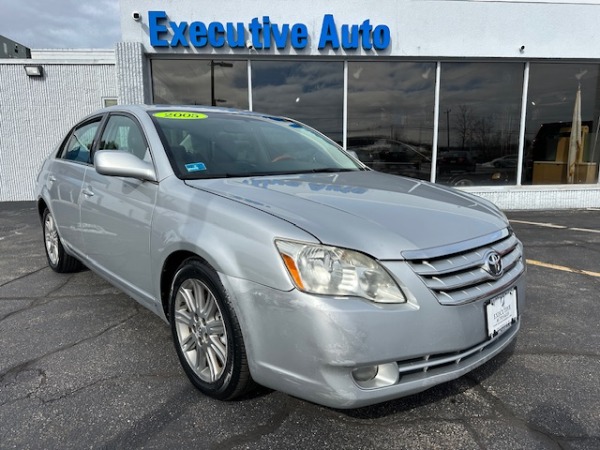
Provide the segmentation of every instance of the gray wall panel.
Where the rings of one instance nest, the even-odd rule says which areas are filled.
[[[25,61],[21,59],[21,63],[0,63],[0,201],[30,200],[34,198],[35,177],[44,158],[52,151],[72,125],[86,115],[102,107],[104,97],[117,97],[117,90],[114,64],[41,64],[35,60],[27,60],[28,64],[43,65],[44,76],[40,78],[27,76],[24,69]]]
[[[135,104],[150,103],[150,84],[148,66],[142,44],[135,42],[121,42],[116,45],[115,55],[117,62],[117,78],[120,95],[120,104]]]

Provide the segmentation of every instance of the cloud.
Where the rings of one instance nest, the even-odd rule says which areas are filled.
[[[30,0],[24,1],[0,0],[0,10],[10,12],[2,15],[2,35],[32,49],[53,48],[63,49],[72,48],[114,48],[115,44],[121,39],[119,0],[96,0],[92,3],[75,0]]]

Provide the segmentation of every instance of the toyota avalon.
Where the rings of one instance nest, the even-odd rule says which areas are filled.
[[[516,336],[525,299],[525,271],[522,246],[505,217],[493,204],[467,193],[418,180],[373,171],[324,135],[296,121],[272,115],[215,108],[147,106],[114,106],[90,115],[73,127],[45,162],[38,176],[36,193],[48,263],[55,272],[74,272],[84,265],[169,322],[179,361],[191,382],[205,394],[224,401],[242,395],[257,383],[310,401],[337,408],[355,408],[416,393],[469,372],[502,351]]]

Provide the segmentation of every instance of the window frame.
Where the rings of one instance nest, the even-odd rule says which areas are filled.
[[[111,149],[103,149],[99,148],[102,137],[108,125],[111,118],[117,116],[123,116],[129,118],[138,128],[144,141],[150,161],[142,159],[139,160],[150,163],[156,171],[156,167],[155,160],[151,146],[145,130],[136,116],[126,111],[113,111],[105,114],[98,132],[95,139],[91,155],[91,164],[94,165],[94,156],[97,151],[111,151]],[[127,152],[124,149],[112,149],[114,150]]]
[[[99,132],[103,127],[103,123],[105,118],[104,115],[98,115],[89,118],[72,127],[61,143],[59,150],[56,155],[56,159],[67,161],[74,163],[89,165],[93,165],[93,152],[99,137]],[[70,159],[65,156],[68,154],[67,147],[76,131],[93,123],[98,123],[91,143],[89,147],[89,156],[87,161],[83,161],[75,159]]]
[[[125,117],[131,120],[137,127],[143,139],[146,148],[150,154],[150,156],[153,160],[151,150],[148,139],[144,130],[140,123],[135,116],[126,112],[122,111],[112,112],[107,114],[103,123],[101,132],[97,135],[97,141],[94,150],[98,151],[103,150],[114,150],[123,151],[127,152],[127,150],[120,148],[112,149],[104,148],[106,149],[100,148],[102,138],[109,125],[112,118],[117,117]]]

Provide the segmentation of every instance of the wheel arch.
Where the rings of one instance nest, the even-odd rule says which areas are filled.
[[[45,209],[49,209],[49,208],[46,202],[43,198],[39,198],[37,202],[37,205],[38,215],[41,222],[43,220],[43,216]]]
[[[170,254],[164,261],[161,272],[160,287],[160,291],[161,303],[164,315],[169,321],[169,299],[170,289],[175,275],[178,269],[184,261],[190,258],[196,258],[211,267],[212,267],[207,261],[196,253],[188,250],[179,250]]]

